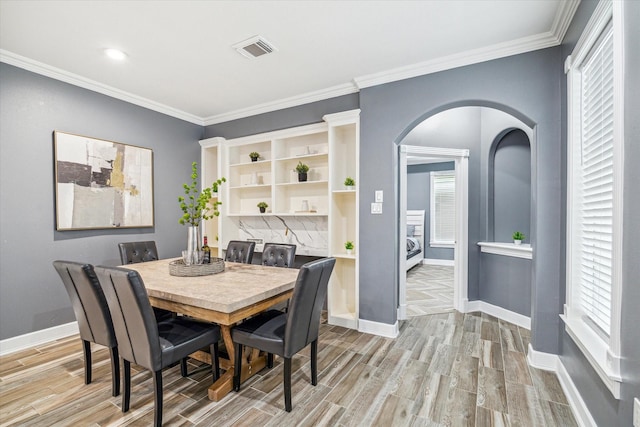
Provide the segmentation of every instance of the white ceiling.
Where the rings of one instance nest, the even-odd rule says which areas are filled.
[[[0,0],[0,61],[8,63],[122,99],[199,124],[211,124],[355,92],[361,88],[559,44],[580,0],[334,1],[25,1]],[[246,59],[233,49],[232,45],[256,35],[262,35],[277,48],[277,52],[255,59]],[[128,54],[126,61],[115,63],[104,56],[103,50],[110,47],[119,48]]]

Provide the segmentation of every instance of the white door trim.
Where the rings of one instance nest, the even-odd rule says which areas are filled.
[[[398,243],[399,247],[398,256],[399,293],[398,298],[399,303],[397,316],[399,320],[407,319],[406,308],[406,246],[403,239],[406,234],[407,186],[407,155],[434,158],[454,160],[455,164],[456,210],[456,228],[454,252],[454,296],[453,305],[455,309],[461,312],[465,312],[465,304],[468,298],[468,165],[469,149],[453,149],[405,145],[399,145],[399,195],[398,208],[400,225]]]

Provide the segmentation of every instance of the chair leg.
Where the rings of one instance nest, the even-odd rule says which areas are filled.
[[[154,417],[154,426],[161,427],[162,425],[163,399],[162,372],[160,369],[159,371],[154,372],[155,408]]]
[[[284,388],[285,406],[285,410],[290,413],[292,409],[291,398],[291,371],[292,359],[284,357]]]
[[[186,378],[188,376],[187,367],[187,358],[182,358],[180,361],[181,375]]]
[[[215,382],[220,376],[219,351],[218,353],[218,349],[219,350],[217,341],[210,346],[210,350],[212,359],[212,361],[213,381]]]
[[[85,374],[85,384],[90,384],[92,380],[91,351],[90,342],[82,339],[83,345],[84,360]]]
[[[123,359],[123,382],[122,405],[122,412],[127,412],[129,409],[130,401],[131,379],[131,374],[130,363],[127,359]]]
[[[120,373],[119,354],[117,346],[110,349],[111,362],[112,372],[112,396],[117,397],[120,393]]]
[[[317,384],[317,346],[318,342],[317,339],[311,342],[311,381],[312,385],[316,386]]]
[[[271,369],[272,367],[273,369],[274,356],[272,353],[268,353],[267,356],[267,368]]]
[[[241,373],[242,365],[241,367],[242,359],[242,344],[235,344],[235,351],[234,372],[233,383],[234,387],[234,391],[240,391]]]

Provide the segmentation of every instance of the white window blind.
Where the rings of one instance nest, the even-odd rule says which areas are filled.
[[[455,241],[455,171],[446,171],[444,172],[431,172],[431,211],[430,215],[431,223],[431,229],[430,244],[437,244],[452,245]]]
[[[573,261],[576,268],[580,307],[583,313],[606,335],[610,335],[612,281],[613,203],[613,178],[614,174],[613,155],[613,131],[614,127],[613,114],[613,38],[611,25],[602,34],[583,63],[580,70],[581,142],[579,149],[580,169],[574,177],[576,200],[577,227],[573,253],[577,258]]]

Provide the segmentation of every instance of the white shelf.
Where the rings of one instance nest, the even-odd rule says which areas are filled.
[[[480,242],[476,243],[481,247],[481,252],[504,256],[528,259],[532,259],[533,252],[530,244],[525,244],[517,245],[513,243],[491,242]]]
[[[328,180],[318,180],[316,181],[308,181],[298,182],[278,183],[274,184],[278,187],[285,186],[296,186],[315,185],[322,184],[324,185],[328,184]]]
[[[231,240],[253,237],[265,240],[276,238],[289,243],[294,235],[302,239],[296,254],[324,256],[332,253],[337,262],[330,279],[327,302],[329,323],[357,329],[359,315],[358,202],[358,188],[346,189],[343,184],[347,176],[359,181],[359,109],[323,116],[324,122],[233,139],[213,138],[201,141],[203,165],[216,164],[215,177],[225,176],[228,182],[221,188],[222,215],[208,230],[210,242],[217,233],[221,247]],[[299,182],[295,167],[300,161],[309,167],[308,181]],[[352,255],[345,254],[344,245],[345,241],[353,241],[356,249]],[[260,202],[266,202],[272,211],[261,213],[255,205]],[[249,153],[259,152],[261,160],[254,162],[250,160]]]
[[[246,162],[242,162],[228,165],[230,168],[243,167],[250,166],[254,166],[267,165],[271,163],[271,159],[267,159],[263,160],[259,160],[255,162],[250,161]]]
[[[248,184],[246,185],[229,187],[230,190],[241,190],[246,189],[263,188],[267,188],[271,187],[271,184]]]

